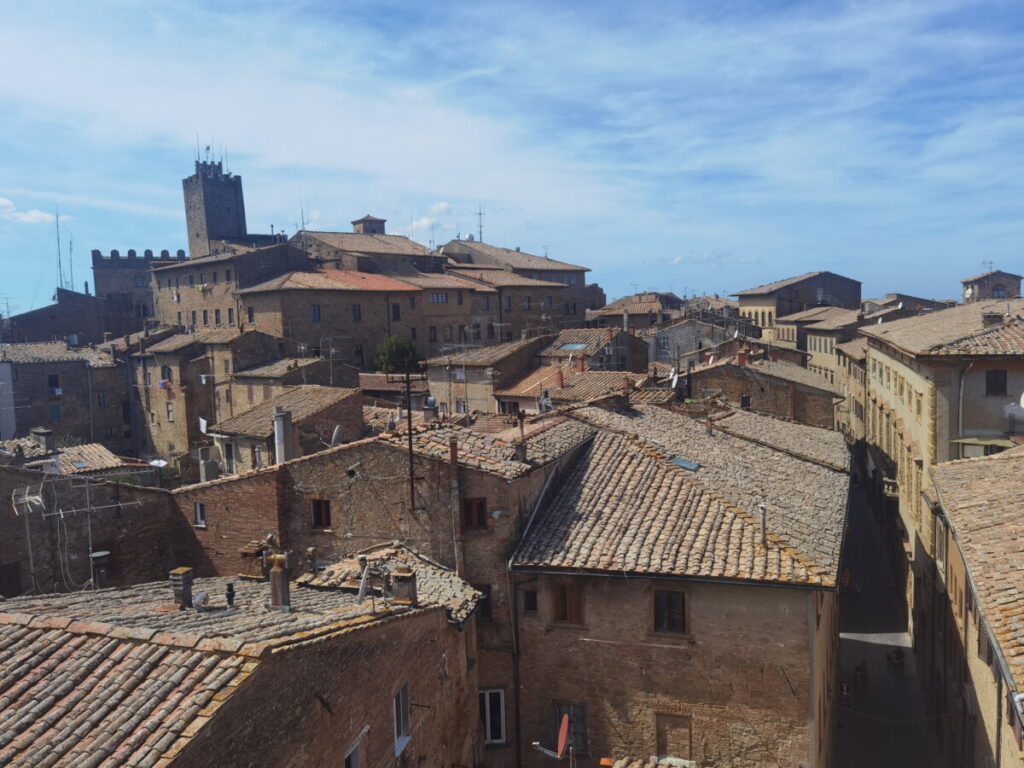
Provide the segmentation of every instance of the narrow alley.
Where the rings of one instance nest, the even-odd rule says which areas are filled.
[[[849,684],[849,696],[840,698],[838,725],[838,768],[935,768],[948,766],[935,736],[934,724],[928,720],[909,635],[905,630],[905,604],[895,583],[882,536],[862,489],[856,488],[850,510],[846,564],[851,578],[840,599],[840,682]],[[902,675],[889,660],[899,655],[904,654]]]

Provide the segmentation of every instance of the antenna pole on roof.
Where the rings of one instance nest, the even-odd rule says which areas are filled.
[[[991,260],[987,260],[989,261],[984,261],[982,262],[984,266],[987,266],[987,271],[991,272],[992,270],[993,272],[995,262]]]
[[[478,241],[483,242],[482,231],[482,222],[484,214],[482,209],[482,205],[478,205],[478,211],[476,215],[478,219]]]
[[[414,466],[413,440],[412,427],[412,399],[409,360],[408,355],[405,359],[405,372],[404,376],[405,384],[407,428],[409,476],[410,506],[410,515],[411,517],[415,509],[415,489]]]

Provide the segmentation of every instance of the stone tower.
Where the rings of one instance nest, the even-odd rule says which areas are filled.
[[[236,240],[246,237],[246,222],[241,177],[223,172],[222,163],[196,160],[194,175],[183,180],[183,185],[190,258],[209,255],[211,240]]]

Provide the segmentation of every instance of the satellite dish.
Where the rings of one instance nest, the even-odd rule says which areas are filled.
[[[564,756],[568,747],[569,733],[569,715],[565,713],[562,717],[558,733],[557,752],[557,756],[560,760]]]
[[[678,384],[678,380],[679,378],[677,373],[673,370],[671,377],[670,384],[671,389],[676,389]]]
[[[902,310],[904,306],[904,304],[902,301],[898,303],[897,308],[897,309]]]
[[[1019,404],[1021,408],[1024,408],[1024,393],[1022,393],[1020,398],[1019,400]]]
[[[735,331],[734,329],[733,339],[735,339],[739,338],[739,334],[740,336],[738,329],[736,329]]]
[[[330,444],[334,446],[338,445],[341,441],[341,428],[340,424],[336,425],[333,431]]]
[[[711,355],[710,355],[708,363],[712,365],[715,361],[715,355],[713,354]]]
[[[678,376],[678,372],[676,368],[676,367],[673,366],[670,371],[669,374],[670,377],[674,377]]]
[[[881,317],[880,316],[877,320],[877,324],[881,324],[883,322],[883,318]]]
[[[973,294],[973,290],[972,287],[968,286],[964,291],[964,296],[969,299]]]

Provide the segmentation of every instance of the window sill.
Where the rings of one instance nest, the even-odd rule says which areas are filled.
[[[492,750],[509,748],[512,745],[507,741],[496,741],[492,742],[485,742],[484,744],[485,750]]]
[[[411,736],[404,736],[396,740],[394,749],[394,753],[396,757],[400,756],[404,750],[411,740]]]
[[[320,533],[333,534],[334,532],[332,528],[325,528],[313,527],[312,532],[316,533]]]
[[[200,529],[203,530],[207,529],[208,526],[205,524],[193,524],[192,528],[196,529]]]

